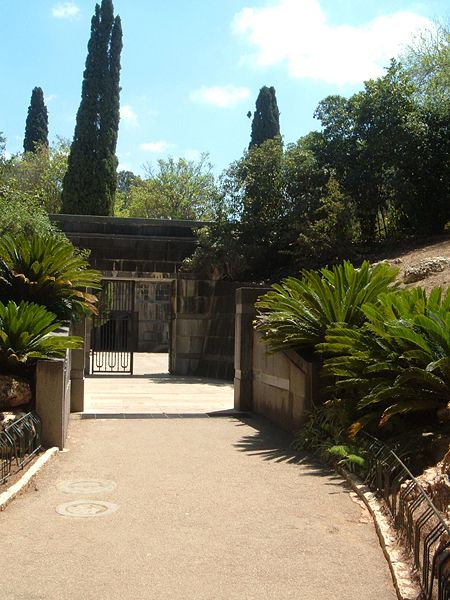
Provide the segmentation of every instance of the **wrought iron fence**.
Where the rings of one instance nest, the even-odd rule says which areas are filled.
[[[12,473],[17,471],[24,467],[41,449],[41,437],[42,427],[41,420],[36,412],[30,412],[15,421],[0,432],[0,484],[4,483]]]
[[[366,435],[368,442],[368,451],[367,456],[369,469],[368,484],[383,496],[390,511],[396,528],[403,534],[408,549],[412,552],[415,568],[420,578],[425,600],[450,600],[450,529],[420,484],[396,453],[372,436]]]

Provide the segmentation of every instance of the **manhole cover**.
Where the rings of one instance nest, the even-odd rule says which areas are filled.
[[[56,507],[56,512],[62,516],[77,517],[94,517],[105,516],[113,513],[119,508],[116,504],[104,501],[88,500],[78,500],[62,504]]]
[[[57,484],[57,488],[61,491],[67,493],[74,493],[82,495],[112,492],[116,487],[116,482],[109,480],[93,480],[85,479],[83,480],[63,481]]]

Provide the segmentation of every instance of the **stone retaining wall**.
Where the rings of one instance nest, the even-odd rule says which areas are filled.
[[[291,431],[298,430],[304,421],[307,413],[317,395],[318,375],[318,365],[307,361],[295,353],[291,352],[270,353],[260,334],[253,329],[253,321],[256,315],[254,304],[259,296],[265,292],[268,288],[241,288],[236,291],[235,356],[234,403],[237,410],[254,412],[265,416],[284,429]]]
[[[180,274],[176,282],[176,293],[174,299],[170,360],[169,368],[171,373],[182,375],[196,375],[232,381],[234,373],[234,332],[235,310],[235,290],[240,284],[222,281],[200,280],[189,274]]]

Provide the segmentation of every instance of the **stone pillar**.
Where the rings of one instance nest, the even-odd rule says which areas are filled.
[[[71,367],[71,371],[70,375],[71,381],[71,399],[70,412],[83,412],[84,408],[84,379],[85,357],[86,325],[86,319],[83,319],[73,324],[71,334],[83,338],[83,347],[77,350],[72,350]]]
[[[265,293],[270,288],[239,288],[236,292],[235,344],[234,409],[241,411],[252,411],[253,407],[253,342],[254,336],[253,321],[256,315],[256,311],[254,305],[259,296]]]
[[[48,448],[55,446],[62,450],[64,446],[66,436],[68,416],[70,408],[70,390],[65,388],[70,385],[70,380],[65,372],[68,367],[68,361],[63,359],[58,359],[54,360],[38,360],[36,366],[36,410],[42,421],[42,440],[43,446]]]

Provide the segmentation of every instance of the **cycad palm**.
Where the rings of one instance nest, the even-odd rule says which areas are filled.
[[[380,294],[387,291],[394,282],[398,270],[390,265],[381,263],[372,267],[366,260],[358,270],[348,261],[331,269],[324,268],[319,271],[303,271],[300,279],[289,277],[281,284],[274,284],[272,290],[261,297],[255,305],[260,312],[255,323],[256,330],[262,331],[271,350],[276,351],[291,348],[301,352],[314,350],[316,345],[324,341],[328,327],[335,323],[344,323],[360,327],[366,318],[362,310],[363,305],[375,302]]]
[[[368,305],[362,308],[368,320],[360,330],[339,324],[329,328],[325,343],[319,346],[319,350],[329,355],[324,364],[324,372],[338,377],[336,385],[344,395],[352,394],[359,399],[357,404],[360,417],[351,430],[355,433],[368,422],[376,419],[382,426],[395,415],[416,412],[425,412],[436,416],[436,411],[446,407],[450,400],[450,290],[444,296],[440,288],[435,288],[428,297],[422,289],[417,288],[380,296],[377,307]]]
[[[57,335],[53,333],[60,325],[56,317],[42,306],[32,303],[22,302],[18,305],[11,300],[6,305],[0,302],[0,366],[2,370],[12,371],[21,369],[29,366],[36,360],[40,358],[56,358],[63,357],[66,349],[71,348],[79,348],[82,342],[81,338]]]
[[[19,302],[23,300],[37,303],[45,306],[60,319],[70,319],[76,314],[94,312],[96,297],[86,292],[87,288],[99,288],[100,273],[89,268],[88,262],[75,252],[74,248],[69,242],[58,236],[50,235],[26,237],[22,235],[17,237],[5,236],[0,240],[0,301],[5,302],[12,300]]]

